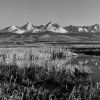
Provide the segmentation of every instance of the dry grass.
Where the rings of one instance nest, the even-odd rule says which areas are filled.
[[[37,48],[33,47],[35,48],[0,48],[0,56],[1,60],[0,71],[0,96],[1,100],[49,100],[98,100],[100,99],[99,94],[100,96],[100,83],[93,84],[89,77],[89,74],[91,74],[91,71],[88,66],[83,66],[82,62],[80,60],[79,65],[71,65],[71,60],[77,56],[76,54],[72,53],[69,49],[67,50],[63,47],[45,47]]]

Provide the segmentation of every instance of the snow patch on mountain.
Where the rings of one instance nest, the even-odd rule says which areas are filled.
[[[78,32],[87,32],[89,31],[85,28],[79,27],[78,30]]]
[[[20,34],[25,33],[25,31],[20,29],[18,29],[12,32],[15,33]]]
[[[79,32],[82,32],[83,30],[82,26],[81,28],[80,26],[78,29]]]
[[[34,28],[32,31],[32,33],[37,33],[41,31],[35,27]]]

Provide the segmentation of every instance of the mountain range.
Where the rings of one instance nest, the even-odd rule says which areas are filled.
[[[15,25],[4,28],[0,30],[0,45],[23,45],[36,43],[43,42],[47,43],[47,42],[51,43],[55,43],[55,42],[59,43],[63,42],[68,43],[86,43],[84,44],[89,43],[100,43],[100,24],[96,24],[89,26],[76,26],[72,25],[66,26],[60,26],[58,23],[54,22],[49,22],[48,24],[44,25],[36,26],[31,23],[26,23],[25,25],[21,26],[17,26]]]
[[[27,32],[36,33],[50,31],[56,33],[62,33],[77,32],[92,32],[90,33],[95,32],[99,32],[100,30],[100,24],[96,24],[89,26],[72,26],[74,25],[65,26],[63,27],[58,24],[59,23],[54,22],[50,22],[47,24],[45,25],[35,26],[31,23],[29,22],[24,25],[19,27],[20,26],[14,26],[16,25],[10,26],[0,30],[0,32],[9,32],[13,33],[22,34]]]

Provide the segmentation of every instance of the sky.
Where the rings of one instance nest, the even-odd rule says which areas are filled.
[[[100,23],[100,0],[0,0],[0,28],[3,28],[7,26],[14,25],[21,26],[28,22],[34,23],[32,24],[35,25],[39,25],[43,24],[44,25],[51,21],[53,22],[57,22],[59,24],[63,26],[68,25],[89,25],[93,24]]]

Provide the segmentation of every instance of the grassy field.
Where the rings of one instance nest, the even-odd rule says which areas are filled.
[[[99,59],[97,59],[93,57],[89,58],[89,56],[84,56],[73,53],[70,49],[66,49],[66,47],[62,46],[43,46],[41,47],[18,47],[0,48],[0,99],[3,100],[99,100],[100,98],[100,83],[98,82],[93,82],[90,76],[94,73],[91,71],[93,71],[91,66],[98,65],[99,65]],[[90,62],[94,62],[91,64],[90,66]]]

